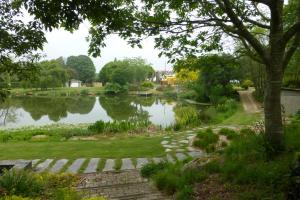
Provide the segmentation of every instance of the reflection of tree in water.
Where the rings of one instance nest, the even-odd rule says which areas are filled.
[[[15,122],[17,118],[16,109],[15,107],[11,107],[11,101],[8,97],[5,101],[0,103],[0,126],[2,125],[6,125],[6,123],[13,122]]]
[[[67,106],[67,111],[71,113],[88,114],[93,108],[95,104],[96,100],[96,98],[94,97],[76,97],[74,98],[66,98]]]
[[[76,98],[62,97],[20,97],[11,100],[15,103],[17,107],[22,107],[26,111],[30,113],[31,117],[35,120],[39,120],[43,115],[48,115],[49,119],[56,122],[63,118],[67,116],[67,112],[84,114],[89,113],[92,109],[95,103],[95,97],[80,97]]]
[[[102,96],[100,97],[99,98],[99,102],[102,108],[106,110],[108,116],[109,116],[114,120],[127,120],[132,119],[145,120],[149,118],[149,113],[146,111],[142,109],[142,105],[150,102],[149,101],[149,100],[145,101],[140,101],[136,100],[138,99],[137,97],[129,96]],[[152,101],[154,102],[154,100],[150,100]]]

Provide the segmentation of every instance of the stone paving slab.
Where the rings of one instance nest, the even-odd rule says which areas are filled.
[[[91,158],[86,169],[85,168],[84,173],[92,173],[97,172],[98,165],[100,160],[102,159],[98,158]]]
[[[137,164],[136,168],[139,169],[143,167],[145,165],[149,163],[148,159],[146,158],[137,158]]]
[[[53,173],[59,172],[64,166],[68,161],[67,159],[59,159],[61,160],[57,160],[56,162],[49,171]]]
[[[80,158],[78,159],[77,159],[68,167],[67,172],[72,173],[77,173],[80,168],[86,159],[84,158]]]
[[[203,156],[203,153],[200,151],[190,151],[192,152],[188,152],[188,155],[192,157],[193,158],[195,158]]]
[[[32,166],[34,166],[41,160],[39,159],[36,159],[32,160]]]
[[[35,171],[38,172],[42,172],[46,170],[53,161],[53,159],[46,159],[45,161],[40,163],[35,167]]]
[[[161,162],[164,162],[164,159],[163,158],[155,157],[151,160],[153,160],[153,162],[157,164]]]
[[[131,159],[129,158],[124,158],[123,160],[122,158],[122,163],[121,170],[128,170],[135,169],[134,165],[133,164]]]
[[[107,159],[103,170],[104,172],[107,171],[114,171],[115,169],[114,170],[115,164],[115,159]]]
[[[177,160],[181,161],[187,158],[187,156],[185,154],[181,153],[176,153]]]
[[[166,158],[167,156],[167,161],[173,163],[175,162],[174,157],[173,159],[172,155],[168,154],[167,154]]]

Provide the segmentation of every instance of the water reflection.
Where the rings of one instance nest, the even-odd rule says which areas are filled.
[[[147,97],[149,98],[133,96],[102,96],[98,97],[20,97],[8,98],[4,103],[0,104],[0,127],[20,127],[32,125],[43,125],[55,123],[64,123],[68,124],[85,123],[92,123],[98,120],[109,121],[116,120],[141,119],[148,119],[153,123],[157,125],[167,126],[173,123],[175,119],[173,109],[176,104],[173,100],[160,99],[155,97]]]

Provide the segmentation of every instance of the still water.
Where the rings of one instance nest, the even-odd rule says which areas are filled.
[[[72,124],[83,123],[92,123],[98,120],[109,121],[116,120],[141,119],[149,119],[153,124],[165,127],[175,122],[175,116],[174,109],[177,105],[176,101],[154,97],[121,96],[108,97],[106,96],[101,96],[99,97],[19,97],[8,98],[5,103],[0,105],[0,128],[17,128],[27,126],[38,126],[56,123]]]

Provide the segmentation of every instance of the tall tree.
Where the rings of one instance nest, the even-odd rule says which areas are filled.
[[[289,0],[286,6],[283,0],[200,0],[196,1],[180,0],[142,0],[141,4],[136,5],[134,0],[115,0],[105,1],[99,0],[59,1],[55,0],[51,1],[27,0],[25,3],[28,10],[44,23],[47,28],[57,27],[61,24],[69,30],[77,28],[79,23],[86,19],[91,22],[90,37],[90,53],[96,56],[100,54],[100,48],[104,46],[104,39],[107,34],[118,33],[121,37],[129,39],[129,43],[139,45],[143,35],[150,36],[156,36],[156,47],[160,47],[167,56],[173,57],[213,50],[222,48],[220,44],[230,42],[222,39],[230,37],[243,43],[249,54],[254,59],[262,63],[266,66],[265,115],[265,133],[270,145],[276,151],[283,149],[283,128],[281,114],[280,90],[285,69],[290,60],[300,43],[300,2],[296,0]],[[260,40],[261,32],[257,33],[255,27],[267,30],[264,40]]]
[[[67,66],[76,71],[77,77],[78,79],[84,83],[90,83],[94,80],[95,74],[95,67],[93,61],[88,56],[82,55],[78,55],[80,56],[72,56],[68,57],[67,62]]]
[[[36,71],[36,67],[33,63],[37,57],[33,52],[39,49],[42,49],[44,41],[46,42],[43,31],[42,32],[43,27],[41,23],[37,21],[30,21],[26,22],[21,20],[22,16],[22,11],[20,8],[22,2],[18,1],[2,0],[4,1],[0,1],[0,74],[6,74],[9,76],[17,76],[22,79],[30,78]],[[0,100],[4,98],[6,93],[1,87],[0,90]]]

